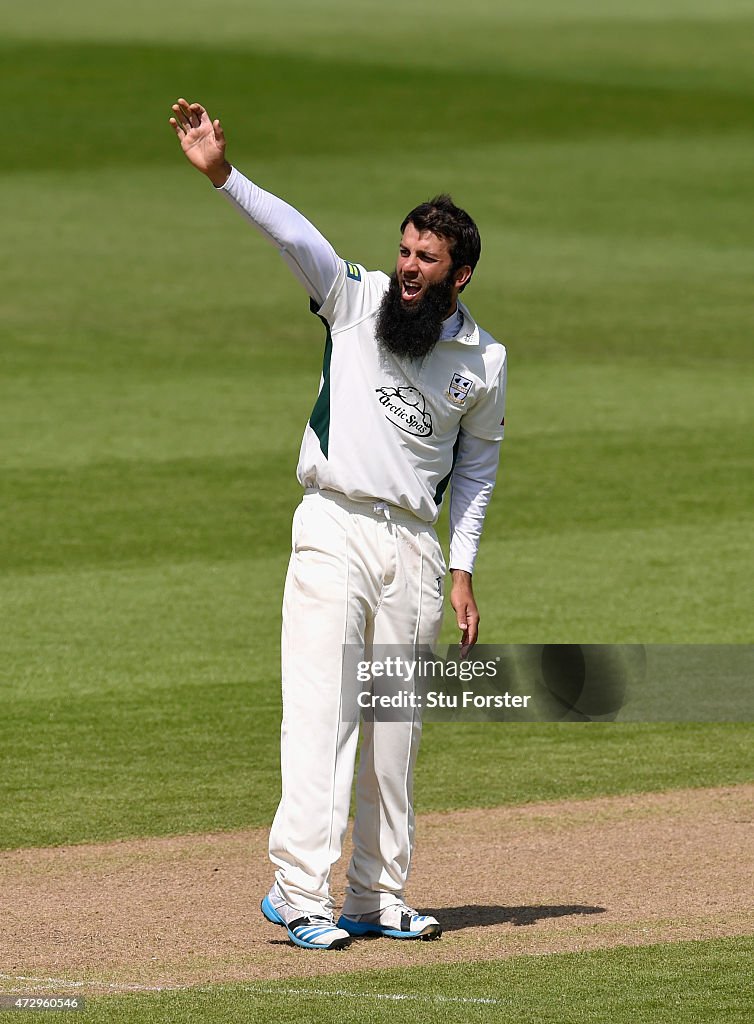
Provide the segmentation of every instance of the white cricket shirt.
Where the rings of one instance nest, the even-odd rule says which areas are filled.
[[[304,434],[296,473],[302,486],[336,490],[355,500],[378,499],[408,510],[427,522],[434,523],[457,456],[460,430],[481,439],[498,442],[503,439],[506,374],[506,349],[476,324],[465,307],[459,302],[463,318],[458,336],[438,342],[428,356],[420,360],[400,358],[384,351],[375,339],[375,319],[390,278],[382,272],[369,272],[359,265],[341,261],[335,280],[323,304],[316,310],[327,331],[320,390]]]

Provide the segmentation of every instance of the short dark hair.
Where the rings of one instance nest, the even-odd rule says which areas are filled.
[[[417,206],[407,215],[401,225],[401,233],[410,222],[419,232],[429,231],[441,238],[448,239],[453,271],[468,264],[474,270],[480,257],[481,249],[481,241],[478,229],[474,221],[466,211],[456,206],[449,194],[441,194]]]

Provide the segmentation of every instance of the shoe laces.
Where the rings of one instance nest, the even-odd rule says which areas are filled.
[[[391,906],[389,909],[394,910],[398,910],[402,913],[407,913],[412,916],[417,916],[417,911],[413,908],[403,902],[401,902]]]

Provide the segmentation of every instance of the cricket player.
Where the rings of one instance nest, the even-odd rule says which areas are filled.
[[[177,100],[170,122],[188,159],[279,253],[305,290],[326,334],[320,390],[303,435],[297,477],[305,492],[293,520],[291,557],[284,590],[281,656],[283,703],[281,738],[282,797],[270,832],[270,853],[276,880],[262,902],[262,913],[303,949],[341,949],[356,936],[375,934],[405,940],[438,938],[442,928],[435,918],[417,913],[404,899],[414,841],[413,772],[422,727],[418,708],[399,721],[363,721],[351,859],[342,914],[336,924],[329,881],[346,833],[359,730],[359,685],[344,669],[344,644],[368,658],[380,645],[432,646],[440,633],[446,565],[433,525],[449,485],[451,598],[465,655],[477,640],[479,614],[472,588],[472,575],[485,513],[495,481],[503,431],[506,382],[506,349],[478,326],[458,296],[470,281],[482,248],[475,223],[445,195],[418,206],[403,220],[395,271],[390,276],[342,259],[320,232],[292,207],[259,187],[226,161],[224,129],[200,104]]]

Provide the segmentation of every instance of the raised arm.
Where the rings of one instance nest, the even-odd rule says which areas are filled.
[[[294,274],[318,306],[322,305],[338,274],[340,260],[332,246],[304,216],[288,204],[254,184],[225,159],[226,141],[219,118],[213,121],[201,105],[180,99],[172,107],[174,114],[170,122],[190,163],[208,178],[269,242],[275,245]]]

